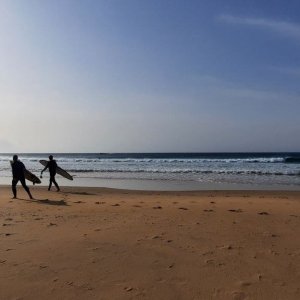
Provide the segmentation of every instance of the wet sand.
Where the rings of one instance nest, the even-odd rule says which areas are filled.
[[[0,190],[0,299],[275,299],[300,299],[300,192],[256,191],[153,192],[132,191],[92,188],[62,188],[62,193],[49,192],[43,187],[31,188],[35,200],[29,200],[22,188],[18,187],[19,199],[12,201],[10,188],[2,186]]]

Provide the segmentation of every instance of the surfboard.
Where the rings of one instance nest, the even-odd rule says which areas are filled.
[[[34,184],[40,184],[41,182],[41,180],[35,175],[28,170],[26,169],[25,168],[24,173],[25,179],[30,181]],[[13,162],[11,160],[10,162],[11,166]]]
[[[58,166],[57,166],[56,170],[57,174],[58,174],[62,176],[67,179],[72,180],[73,180],[73,177],[66,171]],[[49,161],[43,160],[38,161],[45,167],[46,167],[46,166],[48,162]]]

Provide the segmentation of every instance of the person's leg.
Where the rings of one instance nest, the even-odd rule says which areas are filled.
[[[17,193],[16,186],[18,182],[18,180],[17,179],[13,179],[12,182],[12,187],[13,197],[14,199],[17,198]]]
[[[48,191],[50,191],[52,184],[52,180],[53,182],[52,177],[51,175],[50,177],[49,184]]]
[[[29,189],[27,185],[26,186],[25,178],[21,178],[23,179],[20,179],[22,185],[25,190],[28,194],[30,198],[30,199],[34,199],[33,198]]]
[[[57,191],[60,191],[59,185],[57,183],[55,179],[55,176],[53,176],[52,180],[57,189]]]
[[[55,177],[53,181],[55,185],[58,192],[60,191],[59,185],[57,183],[55,179]]]

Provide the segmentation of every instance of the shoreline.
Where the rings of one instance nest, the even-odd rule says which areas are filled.
[[[84,186],[60,186],[61,192],[56,192],[54,187],[52,186],[51,192],[47,190],[47,185],[31,185],[27,180],[27,185],[30,190],[40,190],[51,193],[62,193],[77,190],[83,190],[81,191],[91,190],[95,192],[110,193],[120,193],[124,192],[138,194],[167,194],[173,195],[180,194],[193,194],[204,195],[214,193],[221,195],[225,193],[242,194],[246,193],[251,194],[267,194],[269,195],[281,193],[285,193],[293,195],[300,195],[300,190],[292,189],[209,189],[187,190],[156,190],[134,189],[118,188],[106,187]],[[7,184],[0,184],[0,188],[6,188],[11,189],[11,185]],[[24,191],[22,186],[19,182],[17,186],[17,191]]]
[[[260,189],[255,186],[251,189],[234,188],[230,189],[223,189],[219,188],[213,189],[214,188],[208,189],[204,189],[198,188],[200,189],[184,190],[186,189],[180,190],[168,190],[164,189],[160,190],[145,189],[117,188],[119,187],[96,186],[82,186],[72,185],[74,186],[67,185],[63,185],[59,184],[60,188],[69,190],[70,189],[82,189],[105,190],[109,190],[124,191],[133,192],[166,193],[195,193],[195,192],[199,193],[204,192],[202,193],[209,192],[266,192],[275,193],[279,192],[298,193],[300,194],[300,187],[297,189],[287,189],[279,187],[276,189],[270,188],[268,189],[269,186],[264,186],[266,187]],[[37,184],[33,185],[30,181],[26,180],[27,185],[31,190],[31,188],[36,189],[45,189],[49,186],[46,184]],[[0,184],[0,188],[7,188],[11,187],[11,184]],[[23,189],[21,184],[19,181],[17,188]],[[55,187],[52,185],[52,191],[55,191]]]
[[[253,191],[262,191],[266,190],[273,191],[300,191],[300,185],[282,185],[250,184],[222,183],[209,183],[190,181],[176,181],[148,180],[118,179],[102,179],[92,178],[88,179],[84,178],[76,178],[73,182],[63,178],[58,178],[57,181],[60,187],[81,188],[107,188],[123,190],[158,191],[162,192],[163,191],[212,191],[216,190],[223,191],[228,191],[233,190],[242,191],[246,190]],[[50,178],[46,177],[41,184],[33,185],[30,181],[26,180],[28,187],[47,187]],[[11,186],[11,178],[4,180],[0,180],[0,186]]]
[[[264,153],[245,153],[114,153],[80,153],[75,154],[65,153],[55,154],[54,156],[59,166],[68,172],[74,177],[74,181],[70,181],[58,175],[57,180],[61,186],[110,187],[111,188],[153,190],[161,191],[166,190],[231,190],[235,189],[242,190],[300,190],[299,158],[300,152],[296,153],[276,152]],[[24,162],[26,168],[38,177],[43,167],[38,160],[47,158],[47,154],[41,153],[20,155],[20,160]],[[10,155],[0,155],[0,184],[11,184],[11,169],[9,165]],[[42,184],[47,185],[49,176],[48,172],[43,174]]]
[[[91,192],[97,194],[97,193],[108,194],[114,194],[118,195],[123,193],[137,195],[147,195],[158,196],[162,195],[169,196],[211,196],[211,195],[223,197],[226,193],[226,195],[245,197],[245,193],[248,196],[274,196],[283,195],[299,197],[300,200],[300,190],[287,190],[259,189],[228,189],[220,190],[216,189],[198,190],[154,190],[132,189],[121,188],[101,187],[72,186],[60,186],[60,191],[56,193],[55,187],[52,187],[51,191],[47,191],[47,186],[37,185],[30,185],[29,188],[32,193],[37,192],[47,193],[54,196],[65,193],[74,192],[82,192],[82,196],[88,195]],[[17,192],[22,194],[26,198],[27,195],[20,182],[17,186]],[[11,192],[11,185],[4,185],[0,184],[0,189],[4,188]]]
[[[296,191],[144,191],[123,190],[106,188],[62,187],[61,192],[48,192],[46,187],[35,187],[31,189],[35,199],[30,201],[22,187],[18,185],[18,195],[20,199],[12,200],[10,186],[0,186],[0,253],[0,299],[40,299],[40,294],[45,299],[168,299],[280,299],[295,300],[300,298],[300,238],[300,192]]]

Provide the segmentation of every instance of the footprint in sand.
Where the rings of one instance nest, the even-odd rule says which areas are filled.
[[[237,291],[233,291],[235,292],[232,292],[233,300],[242,300],[246,299],[247,296],[246,295],[244,292]]]
[[[133,207],[141,208],[141,206],[139,205],[133,205]]]
[[[239,281],[238,284],[240,287],[244,287],[252,285],[252,282],[248,281]]]
[[[116,203],[117,204],[113,204],[110,206],[120,206],[120,204]]]
[[[12,233],[6,233],[3,235],[8,236],[10,236],[14,234]]]
[[[40,265],[39,268],[42,269],[48,268],[48,266],[46,265]]]
[[[162,209],[162,207],[160,206],[155,206],[151,208],[155,209]]]
[[[150,238],[152,239],[162,239],[162,236],[156,235],[155,235]]]
[[[90,249],[93,251],[96,251],[100,249],[99,247],[95,247]]]
[[[260,274],[257,274],[256,276],[258,281],[261,281],[263,278],[264,277]]]
[[[73,203],[79,204],[82,203],[86,203],[82,201],[75,201]]]
[[[209,202],[212,204],[215,204],[215,202],[213,201]]]
[[[214,212],[214,210],[212,209],[205,209],[202,211],[207,212]]]
[[[224,245],[220,247],[218,247],[222,250],[232,250],[233,248],[233,246],[229,244],[230,245]]]
[[[260,215],[269,215],[269,213],[264,211],[262,212],[257,213]]]
[[[50,222],[47,226],[49,227],[52,226],[57,226],[57,224],[55,223]]]
[[[178,209],[184,210],[188,210],[188,208],[184,207],[179,207]]]
[[[214,260],[212,259],[208,259],[204,261],[206,265],[207,264],[214,264]]]
[[[227,211],[238,213],[240,213],[244,211],[241,209],[230,209]]]

